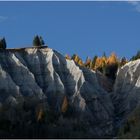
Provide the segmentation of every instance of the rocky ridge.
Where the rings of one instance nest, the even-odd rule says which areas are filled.
[[[3,138],[112,138],[116,136],[119,129],[126,121],[134,110],[140,106],[140,98],[139,94],[140,80],[140,60],[133,61],[128,63],[119,69],[117,75],[114,85],[104,76],[102,74],[77,65],[73,60],[68,60],[56,51],[49,48],[36,48],[31,48],[0,50],[0,137]]]
[[[92,138],[105,137],[111,137],[114,133],[114,118],[114,107],[111,99],[109,94],[103,88],[99,83],[99,81],[95,72],[79,66],[75,64],[73,60],[66,60],[61,54],[56,51],[49,48],[26,48],[22,49],[10,49],[0,51],[0,113],[2,117],[0,119],[2,123],[4,119],[8,125],[8,133],[2,132],[1,136],[18,137],[29,136],[31,137],[61,137],[65,138],[72,137],[76,138],[77,137],[88,137]],[[45,115],[46,111],[45,120],[43,117],[41,118],[44,122],[38,124],[38,115],[41,110]],[[42,131],[37,133],[35,136],[35,132],[28,133],[29,129],[33,130],[33,128],[39,129]],[[62,105],[65,97],[68,103],[66,104],[65,111],[62,110]],[[49,133],[45,134],[45,130],[48,130]],[[65,133],[61,134],[64,130],[65,128]],[[49,115],[50,111],[53,115]],[[51,117],[50,122],[48,118]],[[47,111],[45,110],[49,110],[49,114]],[[51,118],[54,116],[55,119]]]
[[[125,120],[134,109],[139,105],[140,101],[140,97],[139,93],[140,89],[140,60],[135,60],[137,61],[132,61],[128,63],[119,69],[118,72],[116,80],[114,87],[113,102],[115,107],[116,117],[120,122]]]

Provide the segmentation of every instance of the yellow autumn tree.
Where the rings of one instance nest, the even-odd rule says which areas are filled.
[[[37,104],[36,111],[37,121],[40,122],[44,120],[45,116],[45,109],[44,111],[43,106],[44,105],[40,104],[38,106]]]
[[[78,65],[83,66],[84,65],[82,59],[77,55],[75,54],[71,57],[72,61],[73,59],[75,63],[76,62]]]
[[[63,102],[61,108],[61,112],[64,113],[67,111],[68,107],[68,101],[66,95],[63,100]]]
[[[94,68],[96,69],[104,67],[104,66],[106,63],[106,58],[105,60],[102,56],[101,58],[98,57],[95,62],[95,67]]]
[[[42,121],[42,119],[44,115],[43,109],[40,109],[37,116],[37,121]]]
[[[65,56],[66,59],[71,60],[71,58],[67,53]]]
[[[82,60],[80,59],[78,62],[79,65],[82,66],[84,65]]]
[[[117,57],[115,53],[112,53],[107,60],[107,64],[110,65],[118,63],[118,61]]]
[[[79,59],[78,55],[74,54],[72,57],[73,60],[77,63],[78,63]]]
[[[101,60],[102,58],[102,63],[105,63],[106,65],[107,61],[107,57],[103,56],[102,56]]]

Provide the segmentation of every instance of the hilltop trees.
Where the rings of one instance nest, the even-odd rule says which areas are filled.
[[[75,61],[78,65],[83,66],[83,64],[82,59],[77,55],[75,54],[70,58]]]
[[[6,49],[7,45],[6,47],[6,42],[5,38],[1,38],[3,39],[0,39],[0,49]]]
[[[40,36],[39,40],[40,38],[40,43],[41,45],[45,45],[45,43],[42,37]]]
[[[96,61],[96,60],[98,57],[96,54],[93,58],[92,63],[92,69],[94,69]]]
[[[45,44],[45,43],[42,37],[40,35],[40,37],[37,35],[36,35],[33,40],[33,46],[41,46]]]
[[[81,66],[83,66],[93,70],[97,70],[99,71],[109,78],[113,80],[115,79],[117,70],[119,66],[122,66],[127,63],[127,62],[126,58],[122,58],[121,60],[118,59],[115,53],[112,53],[108,58],[104,52],[103,55],[100,57],[99,58],[96,54],[93,58],[94,59],[89,59],[91,58],[87,57],[85,62],[83,62],[81,58],[76,54],[75,54],[71,57],[67,55],[66,54],[66,59],[67,59],[71,60],[70,59],[74,60],[75,63]]]
[[[126,58],[124,57],[122,57],[120,62],[120,66],[122,66],[126,64],[128,62]]]
[[[140,58],[140,51],[137,51],[137,54],[133,56],[130,60],[131,61],[136,60]]]

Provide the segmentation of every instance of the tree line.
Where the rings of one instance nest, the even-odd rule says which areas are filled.
[[[119,67],[123,66],[124,65],[130,61],[132,61],[136,60],[140,58],[140,51],[138,51],[136,55],[132,56],[133,57],[129,60],[128,60],[124,57],[123,56],[120,60],[115,53],[111,53],[111,55],[107,57],[105,53],[100,57],[99,58],[96,54],[92,59],[90,58],[88,56],[84,62],[77,54],[71,55],[73,56],[65,55],[66,59],[73,60],[74,60],[75,63],[81,66],[83,66],[87,68],[95,71],[97,70],[99,71],[104,75],[113,80],[115,80],[117,71]]]

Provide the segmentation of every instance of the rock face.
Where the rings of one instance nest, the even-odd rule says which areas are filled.
[[[99,85],[108,92],[109,92],[109,93],[113,91],[113,89],[114,81],[110,79],[103,75],[100,71],[96,71],[97,78],[99,82]]]
[[[4,50],[0,50],[0,127],[0,137],[32,137],[69,138],[107,138],[112,137],[114,133],[114,108],[109,94],[102,88],[95,72],[76,65],[73,60],[66,60],[60,53],[48,48],[25,48],[27,49]],[[129,93],[133,90],[138,97],[137,88],[133,88],[139,86],[138,81],[139,68],[135,69],[132,65],[133,72],[126,74],[126,69],[131,68],[127,65],[120,71],[122,71],[118,76],[115,91],[117,94],[115,98],[116,102],[118,101],[122,93],[124,93],[123,97],[128,96],[128,101],[124,101],[125,102],[119,105],[125,105],[126,102],[130,102],[129,106],[126,109],[134,108],[131,102],[135,102],[136,98],[131,98],[134,100],[129,100],[129,96],[134,96]],[[121,74],[125,73],[126,77],[129,81],[123,80],[121,82]],[[131,83],[132,73],[138,73],[133,78],[138,79]],[[127,84],[132,86],[128,89],[124,89]],[[139,61],[135,64],[130,64],[138,66]],[[119,88],[121,84],[123,88]],[[124,110],[119,110],[120,113]]]
[[[126,120],[126,119],[133,110],[138,106],[139,106],[140,102],[140,67],[140,60],[135,60],[137,61],[132,61],[128,63],[121,68],[119,69],[116,80],[114,87],[114,92],[112,97],[115,109],[116,120],[117,122],[118,128],[121,123],[121,122]]]
[[[54,50],[45,47],[43,48],[32,48],[14,49],[0,50],[0,138],[112,138],[117,135],[116,133],[119,128],[122,127],[122,129],[119,136],[124,138],[135,135],[135,131],[131,134],[130,127],[139,128],[137,124],[138,120],[140,104],[140,60],[133,61],[128,63],[119,69],[117,75],[114,88],[112,82],[100,73],[92,71],[84,67],[79,66],[72,60],[65,59],[61,54]],[[123,123],[125,123],[123,128]]]

